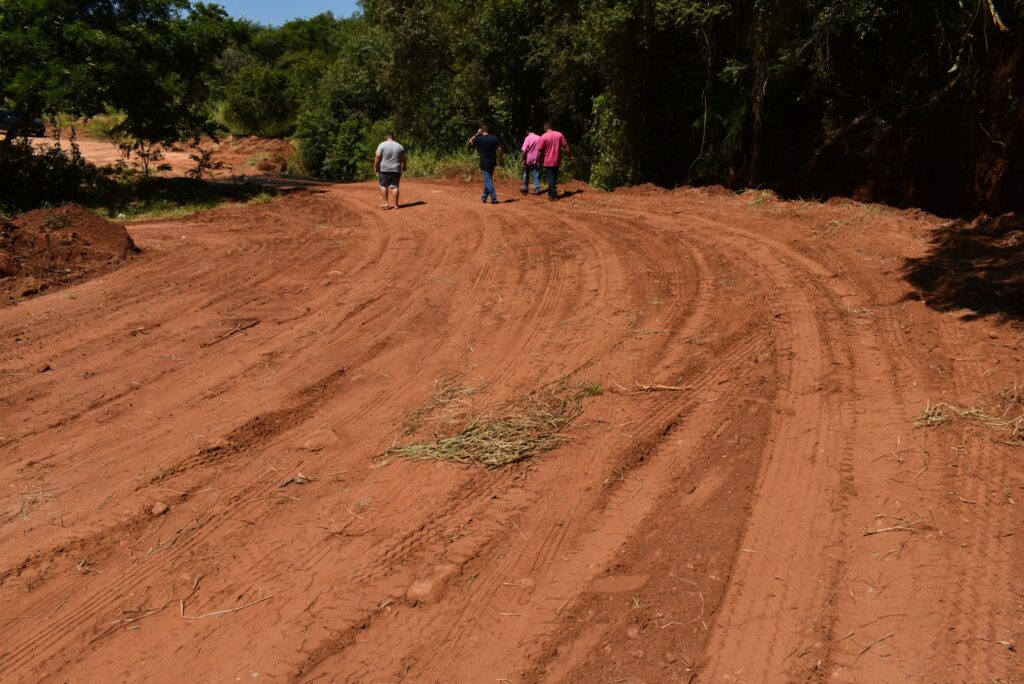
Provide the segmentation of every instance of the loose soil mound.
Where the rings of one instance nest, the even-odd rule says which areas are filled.
[[[628,196],[641,196],[665,194],[670,191],[658,186],[651,183],[644,183],[642,184],[615,189],[616,194]]]
[[[274,155],[289,158],[294,152],[294,148],[291,142],[287,140],[262,138],[254,136],[249,136],[223,141],[221,148],[235,153],[252,155],[261,153],[269,156]]]
[[[252,174],[254,170],[262,174],[284,174],[288,168],[288,162],[294,154],[294,147],[290,141],[277,139],[269,139],[251,136],[224,141],[218,149],[217,158],[232,167],[236,173]]]
[[[55,209],[42,209],[27,213],[0,226],[0,300],[7,304],[15,303],[18,298],[61,287],[117,266],[138,249],[123,226],[112,222],[81,206],[71,204]]]

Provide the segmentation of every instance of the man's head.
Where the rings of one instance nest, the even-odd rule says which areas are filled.
[[[387,140],[395,140],[395,134],[393,131],[389,131],[385,133],[385,136]]]
[[[534,133],[535,131],[535,127],[531,125],[527,127],[527,133],[530,134]]]
[[[489,128],[487,124],[480,124],[479,129],[482,133],[486,134],[489,133]]]
[[[553,130],[553,126],[551,122],[547,121],[548,122],[545,122],[543,127],[545,131],[549,131]]]

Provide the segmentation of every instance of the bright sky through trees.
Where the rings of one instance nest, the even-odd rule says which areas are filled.
[[[229,14],[235,17],[249,19],[266,25],[279,25],[295,18],[307,18],[329,11],[340,17],[347,17],[358,10],[357,0],[289,0],[284,3],[279,0],[214,0],[226,9]]]

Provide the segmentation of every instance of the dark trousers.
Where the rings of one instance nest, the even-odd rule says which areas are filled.
[[[549,198],[554,199],[558,198],[557,182],[559,167],[554,166],[552,167],[545,167],[545,171],[547,176]]]

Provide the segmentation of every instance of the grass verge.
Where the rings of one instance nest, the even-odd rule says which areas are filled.
[[[264,203],[272,201],[275,196],[264,187],[252,184],[238,184],[218,183],[185,178],[151,178],[147,180],[133,180],[119,184],[96,200],[96,210],[110,218],[120,220],[137,220],[159,218],[177,218],[226,205]]]

